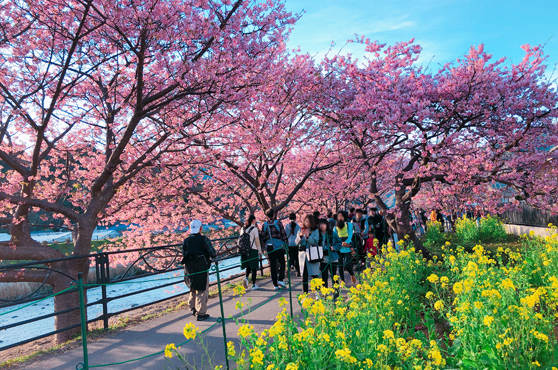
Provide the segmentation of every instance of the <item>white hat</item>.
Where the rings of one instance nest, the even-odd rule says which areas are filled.
[[[190,233],[193,234],[199,233],[202,226],[202,222],[199,220],[194,220],[190,222]]]

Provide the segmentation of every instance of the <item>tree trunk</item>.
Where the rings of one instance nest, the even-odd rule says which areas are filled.
[[[420,239],[416,235],[415,231],[411,226],[411,221],[409,216],[410,206],[410,202],[406,202],[398,203],[396,197],[396,206],[395,204],[396,211],[393,215],[388,222],[389,226],[395,231],[400,239],[403,239],[407,234],[414,245],[416,250],[422,253],[423,257],[427,259],[431,259],[432,255],[424,246]]]
[[[71,311],[66,313],[55,316],[55,331],[74,326],[74,327],[56,334],[55,339],[56,343],[63,343],[73,338],[80,333],[80,324],[79,295],[78,291],[71,291],[70,293],[58,295],[54,299],[54,308],[55,312],[60,312],[72,309]],[[53,283],[53,292],[57,293],[71,286],[73,282],[69,277],[77,281],[79,272],[83,272],[83,280],[86,284],[89,270],[89,258],[80,258],[53,264],[53,268],[64,272],[67,276],[58,274]],[[89,254],[93,231],[96,226],[78,227],[77,237],[75,241],[75,249],[74,256],[85,255]],[[84,294],[84,301],[87,305],[87,294]],[[87,316],[87,309],[85,306],[86,318]]]

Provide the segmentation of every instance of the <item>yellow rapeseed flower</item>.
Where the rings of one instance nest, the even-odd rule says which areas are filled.
[[[388,353],[388,348],[385,344],[381,344],[377,346],[377,348],[378,352],[383,353]]]
[[[234,296],[238,295],[239,296],[243,296],[245,294],[246,290],[242,285],[238,285],[233,288],[233,294]]]
[[[200,331],[200,329],[195,326],[195,325],[191,323],[187,323],[184,328],[183,331],[183,333],[186,339],[191,340],[189,339],[194,339]]]
[[[463,283],[461,282],[456,282],[453,286],[453,290],[456,295],[462,294],[464,290],[463,286]]]
[[[315,291],[324,286],[324,281],[320,278],[316,278],[311,280],[310,285],[312,291]]]
[[[351,355],[351,350],[347,348],[343,348],[335,351],[335,354],[338,359],[350,364],[357,362],[357,359]]]
[[[531,330],[531,332],[535,337],[536,338],[542,341],[547,342],[548,342],[549,339],[548,336],[535,330]]]
[[[172,358],[173,353],[172,351],[177,349],[174,343],[172,343],[167,345],[166,344],[164,355],[168,358]]]
[[[315,316],[323,315],[325,312],[325,307],[322,301],[320,300],[319,300],[315,302],[310,309],[310,312]]]
[[[250,352],[250,357],[252,358],[252,362],[256,364],[263,365],[263,360],[264,356],[262,351],[258,348],[254,349],[251,349]]]
[[[384,334],[383,338],[386,339],[394,339],[394,332],[390,330],[386,330],[382,333]]]
[[[435,274],[431,274],[431,275],[427,277],[427,280],[432,283],[435,283],[439,281],[437,280],[439,280],[437,275]]]
[[[515,290],[515,287],[512,280],[508,278],[503,280],[502,279],[501,285],[503,289]]]
[[[253,326],[245,324],[241,326],[238,331],[238,335],[244,338],[248,337],[249,336],[253,333]]]
[[[231,357],[232,357],[236,356],[236,352],[234,347],[234,343],[231,341],[230,340],[227,344],[227,354]]]

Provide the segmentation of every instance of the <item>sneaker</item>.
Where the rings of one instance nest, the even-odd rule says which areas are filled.
[[[191,314],[194,316],[198,315],[197,314],[197,312],[195,308],[192,308],[191,310]]]
[[[275,286],[275,288],[274,288],[276,291],[281,290],[281,287],[279,286]]]
[[[251,289],[252,290],[257,290],[261,288],[255,284],[254,284]]]
[[[286,286],[284,282],[282,281],[278,281],[278,285],[282,287],[283,288],[287,287]]]
[[[356,284],[357,280],[355,276],[353,276],[355,275],[351,276],[351,280],[353,284]]]
[[[243,281],[243,285],[244,289],[248,289],[248,280],[246,277]]]
[[[204,321],[210,318],[210,315],[208,314],[204,314],[202,315],[198,315],[197,317],[197,321]]]

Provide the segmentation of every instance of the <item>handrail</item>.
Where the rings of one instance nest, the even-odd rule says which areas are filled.
[[[170,244],[166,245],[143,248],[126,249],[114,251],[98,252],[85,255],[73,256],[69,256],[46,260],[40,260],[18,264],[6,265],[0,265],[0,271],[8,269],[15,269],[23,267],[27,267],[37,265],[48,264],[78,259],[89,258],[104,254],[112,255],[121,253],[142,252],[161,250],[166,248],[175,247],[181,246],[183,244],[178,243],[176,244]],[[238,238],[236,235],[231,237],[221,238],[211,240],[212,242],[216,242],[228,240],[233,240]]]
[[[105,321],[105,327],[108,328],[108,318],[143,307],[149,306],[173,298],[183,296],[189,292],[185,291],[149,301],[138,306],[130,307],[126,305],[117,311],[109,312],[107,308],[110,302],[177,284],[183,281],[184,275],[178,274],[170,278],[148,280],[155,282],[156,285],[131,292],[127,292],[114,296],[107,296],[106,291],[106,285],[127,284],[137,283],[133,280],[144,279],[150,276],[159,276],[166,273],[180,271],[174,251],[171,256],[153,256],[153,258],[174,259],[173,263],[169,264],[165,270],[160,271],[156,270],[143,274],[123,278],[110,278],[106,272],[97,283],[86,284],[83,289],[95,289],[100,288],[103,294],[100,298],[96,298],[86,304],[85,307],[100,306],[104,309],[99,315],[94,318],[87,320],[88,322]],[[102,263],[98,256],[105,256],[104,262],[109,264],[108,256],[118,254],[127,254],[140,251],[144,254],[145,258],[151,258],[148,254],[153,251],[175,248],[182,244],[171,244],[146,248],[93,253],[88,255],[78,256],[71,256],[64,258],[49,260],[29,262],[15,265],[6,265],[0,266],[0,272],[14,269],[31,268],[47,268],[44,264],[86,258],[96,258],[92,261],[96,264]],[[65,314],[69,312],[79,310],[79,307],[71,307],[62,311],[39,315],[16,322],[11,322],[0,326],[0,330],[7,330],[31,323]],[[1,351],[77,327],[75,325],[55,330],[50,330],[46,333],[41,332],[31,338],[26,339],[0,347]],[[4,309],[12,306],[23,305],[20,309],[26,308],[39,302],[53,297],[53,294],[29,299],[21,300],[8,304],[1,305]],[[235,248],[226,250],[226,251],[213,260],[217,263],[240,257]],[[217,248],[228,244],[239,237],[229,237],[211,240],[223,244],[214,246]],[[233,265],[225,267],[221,270],[223,272],[240,268],[240,262]],[[239,277],[241,273],[233,273],[233,275],[221,280],[222,282]],[[264,266],[260,257],[260,268],[262,275]],[[70,293],[69,291],[63,291],[56,294],[63,294]],[[214,271],[210,271],[210,275],[216,274]],[[137,281],[138,284],[146,281]],[[71,287],[73,293],[75,287]],[[209,284],[213,286],[215,282]],[[96,271],[97,275],[100,269]]]

